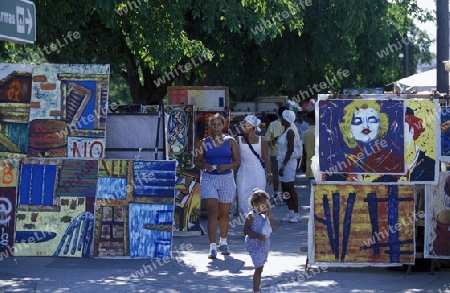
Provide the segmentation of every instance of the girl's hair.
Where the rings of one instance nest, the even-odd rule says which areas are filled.
[[[217,113],[209,117],[209,124],[214,120],[219,119],[221,120],[223,124],[225,124],[225,120],[224,116],[223,116],[219,113]]]
[[[252,190],[254,191],[253,192],[249,198],[249,202],[251,206],[252,206],[257,203],[268,200],[270,200],[270,196],[269,195],[266,191],[256,188]]]

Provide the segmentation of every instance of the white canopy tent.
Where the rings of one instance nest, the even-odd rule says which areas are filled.
[[[432,69],[427,71],[421,72],[399,80],[394,83],[394,92],[405,93],[430,93],[437,88],[437,76],[436,69]]]

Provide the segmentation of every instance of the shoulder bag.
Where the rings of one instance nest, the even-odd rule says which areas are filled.
[[[265,162],[261,157],[254,149],[252,145],[249,141],[247,137],[247,136],[243,135],[245,136],[243,136],[246,142],[249,146],[250,149],[256,157],[257,157],[261,164],[264,169],[265,169]],[[258,138],[261,139],[261,137]]]

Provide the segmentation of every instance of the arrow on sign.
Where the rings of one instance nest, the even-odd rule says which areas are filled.
[[[25,23],[29,25],[28,30],[28,34],[30,34],[33,26],[32,16],[29,9],[27,7],[27,16],[29,16],[25,18]]]

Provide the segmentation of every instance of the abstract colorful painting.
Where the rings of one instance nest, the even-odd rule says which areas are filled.
[[[10,64],[0,63],[0,157],[7,157],[12,154],[20,155],[23,157],[27,154],[28,144],[28,129],[31,93],[32,75],[32,68],[30,65]]]
[[[314,251],[313,258],[315,262],[327,262],[349,266],[353,264],[413,264],[415,257],[415,242],[414,231],[415,227],[414,206],[414,187],[409,185],[343,185],[321,184],[313,187],[311,216],[313,220],[310,224],[314,235],[309,242],[309,251]]]
[[[201,234],[200,219],[201,213],[200,188],[199,179],[200,173],[193,170],[181,170],[177,172],[177,179],[175,185],[175,210],[173,231],[182,231],[184,232],[189,231],[193,234]]]
[[[437,185],[425,185],[425,233],[424,258],[450,259],[450,172],[440,172],[438,183]]]
[[[450,107],[441,107],[440,117],[441,119],[440,124],[440,128],[441,150],[439,158],[441,161],[450,162]]]
[[[173,205],[174,204],[157,204],[129,203],[129,212],[130,216],[129,221],[130,249],[130,257],[136,257],[161,258],[171,258],[172,242]]]
[[[0,187],[0,260],[6,257],[14,256],[12,255],[14,254],[13,250],[15,239],[15,225],[16,220],[15,216],[17,196],[16,198],[16,187]]]
[[[402,100],[358,100],[325,100],[319,101],[318,113],[319,117],[318,131],[319,139],[319,159],[320,171],[331,174],[336,173],[362,173],[405,174],[404,152],[403,148],[404,142],[404,105]]]
[[[106,118],[109,90],[109,65],[79,65],[57,64],[38,64],[33,67],[33,77],[30,110],[30,125],[28,145],[28,157],[65,157],[102,158],[105,154],[105,132]]]
[[[221,111],[225,110],[229,107],[228,94],[228,87],[206,87],[184,86],[177,87],[175,86],[168,86],[168,92],[169,104],[176,104],[193,105],[194,110],[209,111]]]
[[[88,160],[66,159],[63,160],[56,191],[57,196],[65,196],[80,197],[95,198],[97,188],[98,166],[98,160]]]
[[[177,160],[178,164],[176,169],[192,168],[194,164],[193,161],[193,156],[194,140],[193,127],[194,113],[192,105],[169,105],[164,107],[164,110],[167,115],[166,140],[167,158],[170,160]]]
[[[14,255],[15,232],[15,228],[17,205],[17,201],[16,188],[18,180],[19,161],[17,160],[3,159],[0,163],[0,260]]]
[[[169,257],[172,243],[172,232],[174,205],[176,161],[142,161],[120,160],[100,160],[96,203],[94,245],[94,257],[130,256],[135,257],[150,257],[154,258]]]
[[[92,251],[94,220],[94,205],[97,176],[97,161],[41,158],[39,159],[23,159],[20,170],[20,177],[18,195],[18,203],[14,252],[16,256],[59,256],[82,257],[92,257]]]

